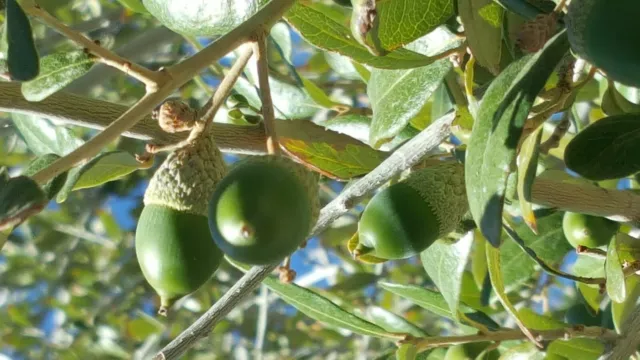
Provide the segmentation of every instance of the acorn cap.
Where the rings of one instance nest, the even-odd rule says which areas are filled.
[[[222,155],[215,143],[213,133],[210,131],[190,144],[171,153],[157,170],[150,181],[144,196],[144,205],[152,204],[166,206],[179,211],[208,216],[208,202],[217,185],[227,173],[227,167],[223,160]]]

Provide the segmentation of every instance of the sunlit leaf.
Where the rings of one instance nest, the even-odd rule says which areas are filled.
[[[472,231],[453,244],[448,243],[442,240],[438,240],[419,255],[423,266],[427,273],[446,300],[452,313],[457,316],[461,293],[461,287],[463,274],[471,251],[472,243],[474,238]]]
[[[83,50],[76,50],[69,52],[60,52],[45,56],[40,61],[40,73],[35,79],[22,83],[21,89],[23,95],[27,100],[35,102],[43,100],[52,94],[60,90],[75,80],[88,72],[96,62],[88,53]]]
[[[324,174],[336,179],[346,180],[369,172],[379,165],[384,160],[379,153],[367,146],[361,146],[350,144],[342,146],[337,146],[332,144],[316,142],[307,142],[286,138],[280,138],[280,143],[286,150],[291,155],[299,159],[309,166],[312,166]]]
[[[60,156],[64,156],[84,143],[79,139],[69,130],[60,126],[55,126],[45,119],[19,114],[12,114],[13,122],[31,151],[36,155],[40,156],[52,153]]]
[[[399,333],[407,333],[417,337],[427,337],[428,335],[425,331],[402,317],[377,306],[369,306],[366,312],[367,316],[375,323],[379,325],[387,331]]]
[[[25,176],[32,176],[41,170],[47,167],[60,158],[60,156],[53,154],[46,154],[38,157],[28,164],[22,174]],[[67,172],[64,172],[42,186],[42,189],[49,200],[55,197],[64,185],[67,178]]]
[[[637,276],[628,276],[625,281],[626,288],[628,295],[622,303],[612,302],[611,304],[612,318],[616,331],[621,332],[623,324],[637,307],[640,301],[640,278]]]
[[[537,234],[537,224],[531,201],[531,194],[533,182],[535,178],[538,162],[540,142],[543,134],[543,127],[540,127],[529,135],[522,145],[518,159],[518,197],[523,218],[526,224],[530,227],[533,232]]]
[[[48,201],[44,192],[39,185],[30,178],[26,176],[21,176],[10,178],[6,178],[5,172],[0,172],[0,177],[4,177],[0,182],[0,232],[18,225],[31,216],[39,212],[44,208]]]
[[[492,83],[485,95],[478,112],[478,117],[474,124],[471,141],[467,150],[465,171],[467,190],[472,215],[487,240],[495,247],[499,247],[502,230],[502,215],[507,179],[511,171],[526,118],[539,92],[558,63],[569,49],[566,31],[562,31],[549,41],[542,50],[533,55],[526,56],[508,66]]]
[[[502,34],[504,10],[492,0],[458,0],[458,10],[461,21],[465,29],[465,32],[469,46],[477,62],[495,75],[499,74],[500,66],[499,68],[502,52],[502,44],[503,38]]]
[[[621,303],[625,300],[627,293],[625,281],[625,277],[620,259],[618,253],[616,237],[614,236],[611,240],[607,248],[607,252],[605,264],[606,286],[607,293],[614,303]]]
[[[130,153],[123,151],[114,151],[112,152],[106,152],[99,155],[81,168],[79,177],[72,189],[75,190],[99,186],[107,182],[117,180],[141,168],[148,168],[149,166],[138,162]]]
[[[396,360],[415,360],[416,358],[417,352],[417,348],[412,344],[404,344],[400,346],[396,352]]]
[[[380,258],[374,256],[370,254],[366,254],[358,257],[358,261],[365,263],[372,264],[377,264],[386,262],[387,260]],[[347,244],[347,248],[350,254],[353,254],[354,250],[355,250],[359,243],[359,236],[357,230],[350,238]]]

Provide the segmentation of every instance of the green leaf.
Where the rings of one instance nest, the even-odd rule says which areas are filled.
[[[389,333],[382,328],[366,320],[347,311],[325,297],[309,289],[297,285],[293,283],[283,283],[276,279],[271,277],[267,277],[262,281],[270,290],[277,294],[286,302],[294,307],[301,312],[315,320],[340,328],[349,330],[362,335],[386,338],[397,339],[397,335]],[[225,258],[230,264],[244,272],[248,270],[250,266],[235,261],[226,256]]]
[[[511,64],[492,82],[485,95],[478,111],[478,117],[473,126],[472,137],[467,150],[465,166],[466,183],[471,212],[482,233],[493,246],[500,247],[502,228],[502,215],[507,179],[511,171],[524,124],[537,95],[544,86],[547,79],[563,56],[568,52],[569,44],[565,29],[548,42],[543,49],[533,55],[526,56]]]
[[[379,1],[376,7],[378,19],[379,17],[378,37],[383,48],[389,51],[402,47],[432,31],[454,15],[454,6],[452,0],[389,0],[387,1]]]
[[[640,105],[634,103],[630,101],[620,93],[616,87],[614,81],[608,81],[607,89],[604,93],[602,97],[602,101],[601,106],[604,113],[610,116],[623,114],[628,113],[640,113]]]
[[[421,110],[452,68],[452,63],[447,59],[435,61],[432,65],[405,70],[390,70],[374,69],[368,83],[367,90],[373,111],[373,115],[369,143],[376,148],[398,135]]]
[[[524,224],[519,224],[514,230],[527,246],[535,252],[538,257],[543,260],[546,264],[553,265],[561,262],[567,253],[573,249],[564,236],[562,226],[563,212],[558,212],[552,215],[544,217],[538,221],[538,236],[532,233],[528,227]],[[501,258],[505,289],[507,293],[517,290],[522,284],[530,279],[534,275],[537,265],[514,241],[509,241],[502,245],[500,254]]]
[[[82,167],[80,171],[79,177],[73,187],[74,190],[96,187],[108,182],[117,180],[145,166],[140,163],[131,155],[127,152],[123,151],[113,151],[100,154]]]
[[[317,104],[325,108],[339,110],[343,108],[348,108],[348,106],[334,101],[320,88],[314,83],[310,80],[304,77],[300,77],[300,78],[307,93],[315,102]]]
[[[316,103],[303,88],[293,85],[270,76],[269,80],[275,115],[276,117],[282,119],[301,119],[310,117],[316,113],[320,108]],[[255,108],[260,109],[262,105],[261,99],[257,88],[244,78],[240,77],[234,86],[234,90],[245,97],[251,106]]]
[[[438,315],[466,325],[475,326],[466,320],[457,320],[464,317],[453,315],[444,297],[441,293],[425,288],[413,285],[404,285],[385,282],[377,283],[384,289],[390,292],[407,299],[413,302],[426,310]],[[490,329],[497,329],[498,325],[489,317],[485,314],[461,303],[458,308],[467,318],[482,324]]]
[[[61,52],[45,56],[40,61],[40,73],[36,78],[30,81],[22,83],[21,89],[24,97],[29,101],[37,102],[43,100],[52,94],[60,90],[75,80],[88,72],[96,62],[86,51],[80,50],[67,52]]]
[[[31,177],[32,176],[41,170],[47,167],[61,157],[55,154],[47,154],[38,157],[28,164],[22,174],[22,175]],[[67,172],[64,172],[42,186],[42,189],[49,200],[56,196],[64,185],[67,178]]]
[[[364,115],[350,114],[346,115],[340,116],[317,123],[319,125],[336,132],[347,135],[360,141],[370,146],[369,139],[370,130],[372,121],[371,117]],[[392,150],[419,133],[419,130],[415,129],[413,126],[407,125],[399,134],[390,141],[382,145],[379,150],[387,152]]]
[[[554,354],[562,356],[568,359],[593,360],[598,359],[604,350],[604,345],[600,342],[594,339],[576,338],[569,340],[555,340],[547,347],[547,354]]]
[[[326,61],[333,71],[334,71],[342,78],[349,80],[365,80],[356,68],[355,65],[350,58],[333,52],[322,52],[323,55]]]
[[[514,319],[521,331],[530,339],[534,338],[530,331],[523,322],[518,312],[509,299],[506,292],[501,263],[500,250],[487,242],[486,247],[487,260],[489,275],[495,292],[498,298],[506,310]]]
[[[337,294],[344,293],[348,293],[360,291],[363,288],[375,283],[378,278],[378,276],[372,273],[366,272],[357,272],[341,280],[337,283],[329,288],[328,290]]]
[[[118,2],[126,8],[137,13],[145,14],[149,13],[145,7],[144,6],[141,0],[117,0]]]
[[[500,355],[500,360],[541,360],[545,359],[545,356],[533,343],[527,342],[515,346],[511,348],[505,352]]]
[[[532,20],[542,13],[542,11],[527,0],[493,0],[498,4],[504,8],[525,18],[528,20]]]
[[[618,254],[616,237],[613,236],[607,248],[607,252],[605,264],[606,286],[607,293],[614,303],[621,303],[625,300],[627,292],[626,290],[625,277],[621,263]]]
[[[596,286],[577,282],[576,285],[583,299],[585,304],[597,313],[600,311],[600,304],[603,298],[603,294],[601,294],[599,290],[599,286]]]
[[[77,138],[71,131],[64,127],[60,126],[55,126],[48,121],[44,119],[26,115],[16,114],[12,114],[13,122],[22,137],[31,151],[36,155],[40,156],[52,153],[61,156],[68,154],[84,143],[82,140]]]
[[[452,314],[457,317],[461,293],[461,287],[463,274],[470,254],[473,240],[473,233],[469,232],[455,243],[450,244],[442,240],[438,240],[420,254],[420,258],[423,266],[429,276],[446,300]]]
[[[628,295],[624,301],[620,303],[614,302],[611,303],[612,318],[616,330],[621,334],[623,324],[631,314],[637,307],[640,302],[640,278],[637,276],[630,276],[626,278],[626,287]]]
[[[488,69],[492,74],[497,75],[500,71],[500,63],[502,55],[503,27],[504,10],[492,0],[458,0],[458,13],[462,22],[470,49],[476,60],[480,65]]]
[[[365,263],[372,264],[378,264],[383,263],[388,261],[388,260],[380,258],[374,256],[369,254],[366,254],[359,257],[358,261]],[[350,237],[347,243],[347,249],[351,255],[355,250],[359,243],[359,235],[356,228],[355,233]]]
[[[541,126],[532,133],[527,138],[523,143],[518,158],[518,182],[517,187],[518,197],[523,219],[532,231],[537,234],[537,224],[531,201],[531,194],[533,182],[535,178],[537,169],[539,154],[539,148],[543,133],[543,127]]]
[[[481,234],[478,229],[474,229],[474,247],[472,257],[472,274],[475,282],[479,289],[482,287],[486,277],[488,270],[487,271],[486,252],[486,240]]]
[[[378,306],[368,306],[366,313],[367,317],[373,322],[390,332],[411,334],[416,337],[425,337],[429,336],[425,331],[405,319],[404,318]]]
[[[276,293],[285,301],[290,304],[303,313],[316,320],[364,335],[385,338],[396,338],[380,327],[344,310],[329,300],[308,289],[299,286],[295,284],[285,284],[273,278],[268,278],[263,281],[272,291]]]
[[[39,56],[35,46],[30,23],[27,16],[16,0],[6,0],[6,36],[8,45],[7,54],[8,70],[12,80],[19,81],[28,81],[38,76],[39,70]]]
[[[0,176],[4,178],[0,182],[0,232],[19,225],[29,217],[38,213],[45,207],[48,201],[44,192],[37,183],[27,176],[19,176],[11,178],[6,177],[6,173],[2,172]]]
[[[287,138],[280,138],[280,143],[286,150],[288,154],[293,156],[308,165],[312,166],[325,175],[335,179],[346,180],[368,173],[379,165],[383,160],[382,155],[370,147],[348,144],[341,146],[326,143],[314,142],[308,142]]]
[[[349,29],[324,13],[315,4],[297,1],[284,16],[291,26],[297,30],[303,38],[313,45],[321,49],[337,53],[348,57],[359,63],[382,69],[404,69],[428,65],[435,61],[435,58],[428,57],[406,49],[399,49],[392,52],[383,57],[374,56],[354,39]]]
[[[548,330],[562,328],[567,327],[571,326],[561,321],[559,321],[551,317],[542,315],[535,312],[531,308],[523,307],[518,312],[519,316],[523,323],[528,327],[535,330]]]
[[[574,274],[578,276],[585,277],[605,277],[605,272],[604,267],[605,260],[601,258],[589,257],[591,256],[579,256],[578,257],[572,268]]]
[[[415,360],[418,351],[414,344],[403,344],[397,349],[396,354],[396,360]]]
[[[145,313],[141,311],[136,311],[138,317],[127,322],[126,327],[127,335],[137,341],[143,341],[151,335],[160,333],[165,330],[165,325],[160,322],[154,318]]]
[[[597,121],[586,127],[571,140],[565,150],[565,160],[567,167],[585,178],[596,181],[626,177],[640,171],[640,161],[636,155],[640,152],[640,114],[625,114],[608,117]]]

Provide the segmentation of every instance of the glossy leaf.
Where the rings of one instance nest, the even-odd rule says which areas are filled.
[[[132,11],[143,14],[148,14],[147,10],[144,6],[141,0],[117,0],[118,2],[126,8]]]
[[[571,326],[561,321],[559,321],[551,317],[539,314],[529,308],[525,307],[518,310],[519,316],[523,323],[528,327],[535,330],[548,330],[567,327]]]
[[[457,317],[461,293],[461,289],[462,279],[471,251],[473,239],[473,233],[469,232],[455,243],[451,244],[439,239],[419,255],[423,266],[429,276],[446,300],[452,314]]]
[[[44,192],[37,183],[27,176],[19,176],[11,178],[7,177],[6,173],[2,172],[0,182],[0,231],[7,230],[20,224],[29,217],[41,211],[46,205],[48,201]]]
[[[572,269],[573,273],[579,276],[586,277],[605,277],[605,260],[601,258],[592,257],[588,256],[579,256],[576,261],[573,265]]]
[[[435,58],[428,57],[406,49],[399,49],[392,52],[383,57],[374,56],[363,46],[356,41],[347,27],[337,22],[312,3],[297,1],[285,15],[285,20],[300,33],[303,38],[313,45],[321,49],[337,53],[348,57],[360,63],[383,69],[404,69],[428,65],[435,61]]]
[[[585,178],[596,181],[626,177],[640,171],[640,161],[636,155],[640,150],[640,114],[626,114],[607,117],[589,125],[573,138],[566,148],[565,153],[565,160],[567,167]]]
[[[470,319],[490,329],[497,329],[497,325],[492,319],[482,312],[474,310],[465,304],[460,304],[459,309],[464,316],[455,316],[451,311],[444,297],[441,293],[425,288],[413,285],[404,285],[384,282],[377,283],[384,289],[409,300],[421,307],[437,315],[471,326],[476,326],[469,321]]]
[[[492,285],[495,292],[502,305],[515,321],[520,329],[529,339],[533,339],[533,336],[530,331],[519,316],[518,312],[509,299],[506,292],[501,262],[500,251],[489,243],[486,243],[486,249],[488,270]]]
[[[473,126],[472,137],[467,150],[465,172],[467,191],[472,215],[487,240],[495,247],[499,247],[502,233],[502,215],[507,179],[511,171],[516,154],[516,149],[522,133],[524,123],[537,96],[557,64],[567,52],[569,47],[566,31],[562,31],[548,42],[543,49],[533,55],[526,56],[508,66],[492,83],[485,95],[478,112],[478,117]]]
[[[12,114],[13,122],[31,151],[36,155],[40,156],[52,153],[60,156],[64,156],[84,143],[79,139],[70,131],[64,127],[60,126],[55,126],[45,119],[19,114]]]
[[[29,101],[37,102],[43,100],[52,94],[62,89],[73,81],[87,73],[92,67],[95,61],[88,53],[82,50],[78,50],[67,52],[61,52],[45,56],[40,61],[40,73],[35,79],[23,83],[21,87],[23,96]]]
[[[22,175],[31,177],[32,176],[41,170],[47,167],[61,157],[55,154],[47,154],[38,157],[28,164],[22,174]],[[67,178],[67,172],[64,172],[42,186],[42,189],[49,200],[55,197],[64,185]]]
[[[312,166],[327,176],[337,179],[346,180],[369,172],[379,165],[383,159],[381,155],[369,147],[350,144],[341,146],[317,142],[307,142],[286,138],[280,138],[280,143],[286,150],[291,155],[297,158],[306,164]]]
[[[427,34],[442,24],[454,14],[454,4],[449,0],[422,0],[420,1],[410,0],[379,1],[376,8],[379,21],[378,36],[383,48],[389,51],[399,48]]]
[[[531,201],[531,194],[533,182],[535,178],[537,169],[539,154],[539,148],[543,133],[543,127],[540,127],[529,135],[522,145],[518,159],[518,182],[517,186],[518,198],[523,219],[532,231],[537,234],[537,224]]]
[[[625,281],[625,277],[620,259],[618,254],[616,237],[613,237],[610,242],[607,248],[607,252],[605,264],[606,286],[607,293],[614,303],[622,303],[625,299],[627,294]]]
[[[427,337],[428,335],[425,331],[404,318],[378,306],[368,306],[366,313],[369,319],[386,330],[390,332],[411,334],[416,337]]]
[[[396,354],[396,360],[415,360],[418,351],[414,344],[403,344],[397,349]]]
[[[444,77],[453,68],[451,63],[448,59],[444,59],[427,66],[404,70],[388,70],[374,69],[368,83],[367,90],[372,107],[373,115],[369,142],[375,149],[399,134],[420,111],[425,105],[430,97],[443,81]]]
[[[502,34],[504,10],[492,0],[458,0],[458,11],[460,18],[465,30],[470,49],[476,60],[480,65],[486,68],[496,76],[500,71],[500,64],[502,53]]]
[[[342,78],[349,80],[364,80],[360,74],[355,67],[351,59],[345,56],[332,52],[322,52],[323,55],[327,63],[331,68],[334,71]]]
[[[552,342],[549,345],[547,349],[547,354],[554,354],[562,356],[568,359],[593,360],[599,359],[604,349],[604,345],[600,341],[593,339],[576,338],[569,340],[556,340]]]
[[[131,155],[127,152],[121,151],[114,151],[100,154],[81,168],[78,180],[74,183],[73,190],[96,187],[108,182],[117,180],[141,168],[149,167],[140,163]]]
[[[519,224],[514,230],[527,246],[535,252],[537,256],[547,264],[552,266],[561,262],[567,253],[573,249],[564,236],[562,228],[563,213],[559,212],[552,215],[544,217],[538,221],[538,235],[533,234],[525,224]],[[508,241],[503,244],[500,252],[505,289],[508,294],[515,290],[534,275],[537,265],[514,241]]]
[[[19,81],[28,81],[36,77],[40,71],[39,64],[39,56],[34,41],[30,23],[28,18],[24,11],[16,0],[6,0],[6,35],[8,48],[7,55],[8,70],[12,80]]]
[[[319,108],[315,101],[312,99],[304,89],[275,78],[270,76],[269,80],[275,115],[278,119],[300,119],[312,116]],[[246,98],[251,106],[257,109],[261,108],[262,104],[258,89],[245,78],[240,77],[234,86],[235,90]]]
[[[364,335],[385,338],[393,337],[386,331],[380,327],[344,310],[329,300],[308,289],[299,286],[295,284],[285,284],[273,278],[266,278],[263,283],[272,291],[279,295],[282,299],[313,319]]]
[[[545,355],[534,344],[529,342],[526,342],[510,348],[500,356],[500,360],[541,360],[545,359]]]
[[[317,123],[319,125],[333,131],[347,135],[369,145],[369,137],[372,119],[368,116],[364,115],[350,114],[340,116]],[[404,142],[416,135],[419,131],[412,126],[407,125],[399,134],[390,141],[380,146],[379,150],[384,151],[390,151],[396,148]]]
[[[622,303],[612,302],[611,304],[612,318],[616,331],[621,332],[623,324],[638,305],[640,301],[640,278],[637,276],[630,276],[625,279],[628,295]]]

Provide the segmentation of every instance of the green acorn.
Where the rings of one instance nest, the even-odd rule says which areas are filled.
[[[210,132],[170,154],[152,177],[144,196],[144,206],[136,230],[136,255],[144,276],[160,297],[161,306],[158,314],[166,315],[168,308],[177,300],[197,290],[215,273],[224,255],[215,245],[208,229],[207,216],[208,199],[227,171],[222,155],[214,142],[213,136]]]
[[[252,156],[239,162],[220,183],[213,194],[209,206],[209,225],[212,236],[218,247],[231,259],[250,265],[264,265],[278,262],[296,250],[306,239],[319,214],[318,175],[290,159],[282,156],[264,155],[266,156]]]
[[[355,258],[367,254],[386,260],[410,258],[427,249],[434,241],[455,230],[468,210],[468,205],[464,180],[464,165],[457,163],[443,163],[413,172],[405,179],[382,190],[371,199],[364,211],[358,225],[359,244],[354,251]]]
[[[640,16],[640,1],[636,0],[572,0],[568,8],[566,19],[568,37],[573,51],[579,56],[605,72],[610,79],[629,86],[640,87],[640,46],[638,46],[638,35],[639,31],[637,21]]]

